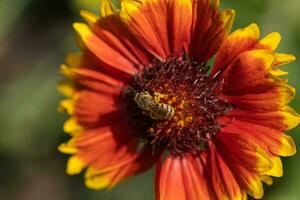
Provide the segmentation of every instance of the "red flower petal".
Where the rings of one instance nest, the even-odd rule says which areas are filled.
[[[218,133],[216,137],[216,142],[218,151],[223,152],[225,156],[229,159],[230,166],[241,165],[249,171],[255,173],[260,173],[265,172],[269,170],[273,167],[272,163],[268,155],[263,148],[258,145],[255,140],[251,140],[251,137],[247,137],[246,135],[242,135],[237,133],[223,132],[223,129],[222,132]]]
[[[219,13],[219,5],[218,1],[212,0],[203,1],[193,0],[193,18],[191,34],[191,42],[189,48],[189,56],[194,59],[195,59],[200,63],[207,61],[209,59],[216,53],[225,37],[229,32],[235,15],[234,11],[229,9]]]
[[[228,115],[231,117],[235,119],[242,120],[248,122],[265,126],[276,129],[282,131],[290,130],[291,129],[297,126],[300,122],[300,116],[292,110],[287,107],[285,108],[281,108],[280,110],[276,111],[257,112],[255,109],[249,111],[241,109],[235,109]],[[267,104],[271,107],[273,105],[271,104]],[[267,105],[264,106],[267,107]]]
[[[216,60],[214,66],[212,70],[212,77],[218,73],[225,71],[227,67],[229,67],[232,62],[241,54],[248,51],[259,50],[264,50],[270,52],[274,52],[280,43],[281,37],[279,33],[275,32],[269,34],[265,37],[259,41],[260,31],[256,24],[250,24],[249,26],[243,29],[239,29],[230,34],[225,40],[221,46],[216,56]],[[274,53],[275,57],[275,61],[273,62],[273,66],[280,66],[295,61],[295,56],[287,54],[276,54]],[[281,75],[287,74],[287,72],[282,71],[277,68],[273,68],[272,74],[276,76]]]
[[[137,72],[136,64],[131,60],[135,57],[128,58],[128,54],[130,54],[118,38],[111,32],[101,28],[97,29],[97,35],[88,25],[81,23],[75,23],[74,28],[78,34],[82,42],[87,49],[89,51],[102,63],[114,69],[127,74],[131,75]],[[127,54],[127,58],[126,56],[125,52]]]
[[[60,146],[59,148],[62,152],[67,153],[76,154],[70,158],[68,164],[68,174],[75,174],[80,173],[82,169],[88,166],[88,169],[86,175],[86,185],[93,189],[111,188],[120,181],[128,177],[144,171],[150,168],[155,163],[158,158],[159,154],[153,155],[151,147],[145,147],[140,152],[138,149],[139,138],[134,135],[134,131],[128,126],[128,122],[125,117],[117,113],[101,121],[100,128],[83,131],[74,137],[67,143]]]
[[[280,81],[271,76],[270,73],[272,69],[272,65],[275,59],[275,54],[269,51],[265,50],[254,50],[252,51],[248,51],[241,54],[233,61],[223,74],[222,77],[224,80],[222,91],[225,95],[238,95],[256,93],[260,93],[272,88],[275,85],[275,81],[280,82]]]
[[[121,87],[124,83],[112,77],[100,72],[86,68],[73,68],[62,65],[61,68],[61,72],[65,75],[75,80],[77,85],[77,89],[84,89],[84,88],[88,89],[93,90],[100,93],[110,95],[115,95],[119,94]]]
[[[282,84],[277,85],[273,86],[272,87],[264,91],[259,91],[259,88],[257,88],[257,92],[253,93],[250,92],[252,91],[244,91],[245,94],[232,94],[232,96],[228,95],[223,95],[223,96],[226,100],[240,109],[256,112],[277,111],[283,108],[294,98],[295,94],[295,89],[290,86]]]
[[[237,179],[242,189],[246,190],[248,194],[259,200],[263,195],[263,189],[259,174],[260,175],[282,176],[282,167],[280,159],[274,156],[270,153],[268,148],[264,145],[260,146],[258,142],[250,136],[242,133],[241,132],[237,133],[235,129],[235,133],[224,132],[218,133],[216,141],[217,145],[217,149],[223,157]],[[226,128],[221,131],[232,131],[230,128]]]
[[[128,122],[119,118],[117,124],[113,121],[105,123],[99,128],[81,132],[79,135],[75,136],[74,140],[74,144],[77,149],[77,154],[85,163],[90,165],[97,169],[98,169],[119,163],[136,153],[138,145],[139,140],[134,133],[132,129],[128,127]]]
[[[230,34],[226,39],[220,48],[220,49],[217,54],[215,63],[212,72],[213,75],[219,71],[222,71],[240,54],[246,51],[252,50],[257,43],[259,38],[260,32],[258,27],[256,24],[252,24],[247,27],[243,29],[239,29]]]
[[[148,64],[152,58],[150,55],[131,34],[121,20],[119,15],[115,14],[115,15],[108,16],[102,19],[97,21],[92,27],[93,31],[97,34],[97,36],[111,46],[111,48],[118,52],[120,56],[127,58],[129,60],[136,66],[143,64],[144,65]],[[107,58],[108,60],[112,58]]]
[[[86,90],[77,93],[77,94],[74,101],[74,117],[78,120],[79,124],[87,128],[92,127],[97,127],[99,121],[104,120],[103,118],[107,117],[109,114],[114,112],[118,110],[121,113],[125,108],[123,103],[117,100],[119,99],[114,96],[110,95],[102,95],[99,93],[94,92]],[[121,115],[125,118],[125,114]]]
[[[168,156],[164,163],[162,167],[158,167],[157,173],[156,186],[157,200],[214,200],[215,198],[207,182],[204,174],[203,163],[204,156],[198,155],[197,156],[189,154],[187,154],[181,157],[179,156]]]
[[[150,0],[139,2],[141,1],[132,1],[126,0],[121,2],[121,12],[120,14],[124,21],[130,29],[131,31],[145,47],[152,53],[156,56],[161,58],[165,58],[170,55],[170,51],[168,41],[168,32],[166,28],[167,21],[166,12],[167,14],[165,1],[155,1]]]
[[[181,53],[182,49],[187,47],[190,41],[190,32],[192,21],[192,5],[191,1],[182,0],[172,1],[174,0],[169,0],[168,2],[167,0],[168,20],[168,27],[170,46],[171,53]]]
[[[87,188],[96,189],[101,189],[106,188],[110,189],[114,187],[118,183],[123,180],[129,177],[143,172],[147,170],[153,166],[158,159],[158,155],[152,155],[152,148],[146,148],[139,152],[134,154],[133,154],[125,160],[112,166],[101,169],[94,168],[93,166],[89,167],[85,175]]]
[[[211,178],[214,190],[217,197],[217,199],[240,200],[246,200],[247,196],[244,191],[242,191],[238,183],[231,170],[225,162],[221,155],[220,154],[216,149],[215,145],[214,144],[210,142],[209,145],[209,164],[211,172]]]
[[[80,69],[85,69],[101,73],[111,77],[111,78],[116,80],[119,82],[126,83],[132,79],[131,75],[130,75],[122,70],[123,69],[118,69],[107,65],[97,58],[92,52],[85,48],[83,53],[69,53],[66,58],[66,65],[68,66],[62,65],[61,70],[62,73],[68,77],[76,74],[73,73]]]
[[[265,149],[268,150],[275,155],[286,156],[290,156],[295,154],[296,150],[294,142],[292,138],[277,130],[272,128],[260,125],[257,123],[250,123],[245,121],[241,121],[237,117],[233,122],[225,127],[222,128],[222,131],[235,133],[245,137],[249,137],[258,144]]]

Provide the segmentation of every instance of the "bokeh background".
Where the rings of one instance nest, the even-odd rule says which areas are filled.
[[[66,175],[65,168],[67,157],[57,152],[57,145],[67,140],[68,136],[62,132],[62,123],[67,116],[56,112],[57,103],[62,98],[56,90],[56,82],[61,79],[58,70],[59,66],[63,61],[66,53],[77,49],[73,40],[72,22],[81,20],[78,13],[80,9],[87,9],[99,14],[100,0],[0,0],[0,111],[1,115],[0,126],[0,200],[100,200],[154,200],[153,177],[153,170],[143,176],[135,177],[122,183],[110,193],[105,191],[93,191],[85,188],[82,175],[71,177]],[[280,32],[284,38],[278,51],[293,53],[300,59],[300,21],[299,14],[300,0],[222,0],[222,8],[230,7],[236,9],[237,13],[234,28],[243,27],[252,22],[256,22],[260,25],[263,35],[269,32],[276,31]],[[300,200],[300,153],[295,156],[284,159],[284,178],[276,179],[272,188],[266,187],[265,200]],[[288,77],[291,83],[300,91],[300,70],[299,61],[287,66],[289,73]],[[289,133],[294,136],[296,142],[300,147],[300,131],[298,127]],[[292,103],[295,109],[300,112],[300,94]]]

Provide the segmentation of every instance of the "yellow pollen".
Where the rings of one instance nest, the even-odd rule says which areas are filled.
[[[157,103],[161,102],[161,100],[167,98],[167,95],[156,92],[154,94],[154,101]]]
[[[178,106],[177,107],[177,108],[181,109],[185,109],[184,108],[186,104],[186,101],[182,100]]]
[[[165,103],[171,106],[175,109],[175,114],[169,121],[161,122],[165,125],[159,127],[165,127],[167,128],[163,131],[165,135],[166,134],[170,133],[174,128],[180,129],[185,127],[187,124],[192,122],[193,118],[190,114],[186,112],[187,105],[187,101],[179,98],[173,93],[167,94],[163,94],[158,92],[154,92],[153,98],[154,98],[155,103]],[[150,128],[149,127],[148,132],[152,133],[155,131],[154,128]]]
[[[183,120],[179,120],[181,121],[177,122],[177,126],[180,127],[184,127],[185,122]]]

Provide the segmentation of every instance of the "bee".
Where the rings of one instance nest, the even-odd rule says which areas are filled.
[[[171,106],[167,104],[161,103],[157,103],[150,112],[150,117],[155,120],[166,120],[172,118],[175,113],[175,109]]]
[[[153,98],[150,94],[149,92],[139,92],[141,93],[136,93],[135,98],[134,96],[134,100],[137,104],[142,110],[149,111],[149,112],[154,108],[156,103],[155,102]]]
[[[167,120],[171,118],[172,118],[175,113],[175,109],[170,105],[162,103],[156,102],[149,92],[145,91],[147,92],[144,92],[136,93],[134,100],[136,102],[140,109],[144,110],[149,112],[149,115],[152,119],[157,120]]]

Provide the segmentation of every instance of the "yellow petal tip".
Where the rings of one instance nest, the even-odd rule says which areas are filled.
[[[58,112],[66,112],[70,115],[72,115],[74,112],[74,101],[71,99],[66,99],[61,101],[60,100],[58,108]]]
[[[94,169],[91,167],[89,167],[86,172],[85,175],[85,184],[88,188],[92,189],[97,190],[108,188],[111,182],[111,180],[109,178],[105,177],[103,173],[99,171]]]
[[[74,29],[83,41],[85,41],[89,38],[88,37],[92,35],[92,31],[90,29],[87,24],[76,22],[74,24],[73,22],[73,27]]]
[[[277,32],[273,32],[273,33],[268,34],[266,37],[261,40],[260,41],[259,43],[264,46],[265,46],[271,50],[272,51],[276,50],[280,43],[281,39],[281,35]]]
[[[116,11],[116,9],[112,3],[111,0],[101,0],[101,8],[100,13],[101,11],[101,17],[105,17],[111,15],[113,15]]]
[[[263,175],[261,175],[260,178],[263,182],[270,186],[271,185],[273,184],[273,178],[269,176]]]
[[[79,157],[75,156],[71,156],[68,161],[67,166],[67,171],[66,169],[67,174],[72,175],[78,174],[82,172],[81,171],[85,168],[85,164]]]
[[[80,13],[81,16],[90,26],[97,22],[98,18],[99,17],[95,14],[91,12],[85,10],[81,10]]]
[[[72,97],[75,93],[74,83],[70,81],[66,80],[65,80],[58,82],[57,88],[58,92],[59,92],[63,95],[67,97]]]
[[[247,28],[252,31],[253,31],[253,32],[256,36],[256,38],[259,38],[260,34],[260,30],[258,25],[255,23],[251,23]]]
[[[63,130],[67,133],[72,134],[70,135],[75,135],[83,130],[83,128],[78,124],[76,119],[72,117],[70,118],[64,123]]]
[[[276,57],[274,66],[280,66],[288,64],[293,62],[297,59],[296,58],[294,55],[290,54],[276,54]]]
[[[64,143],[58,146],[58,150],[62,153],[69,154],[75,154],[77,152],[77,148],[73,146],[71,141],[73,140],[68,141],[70,142]]]

